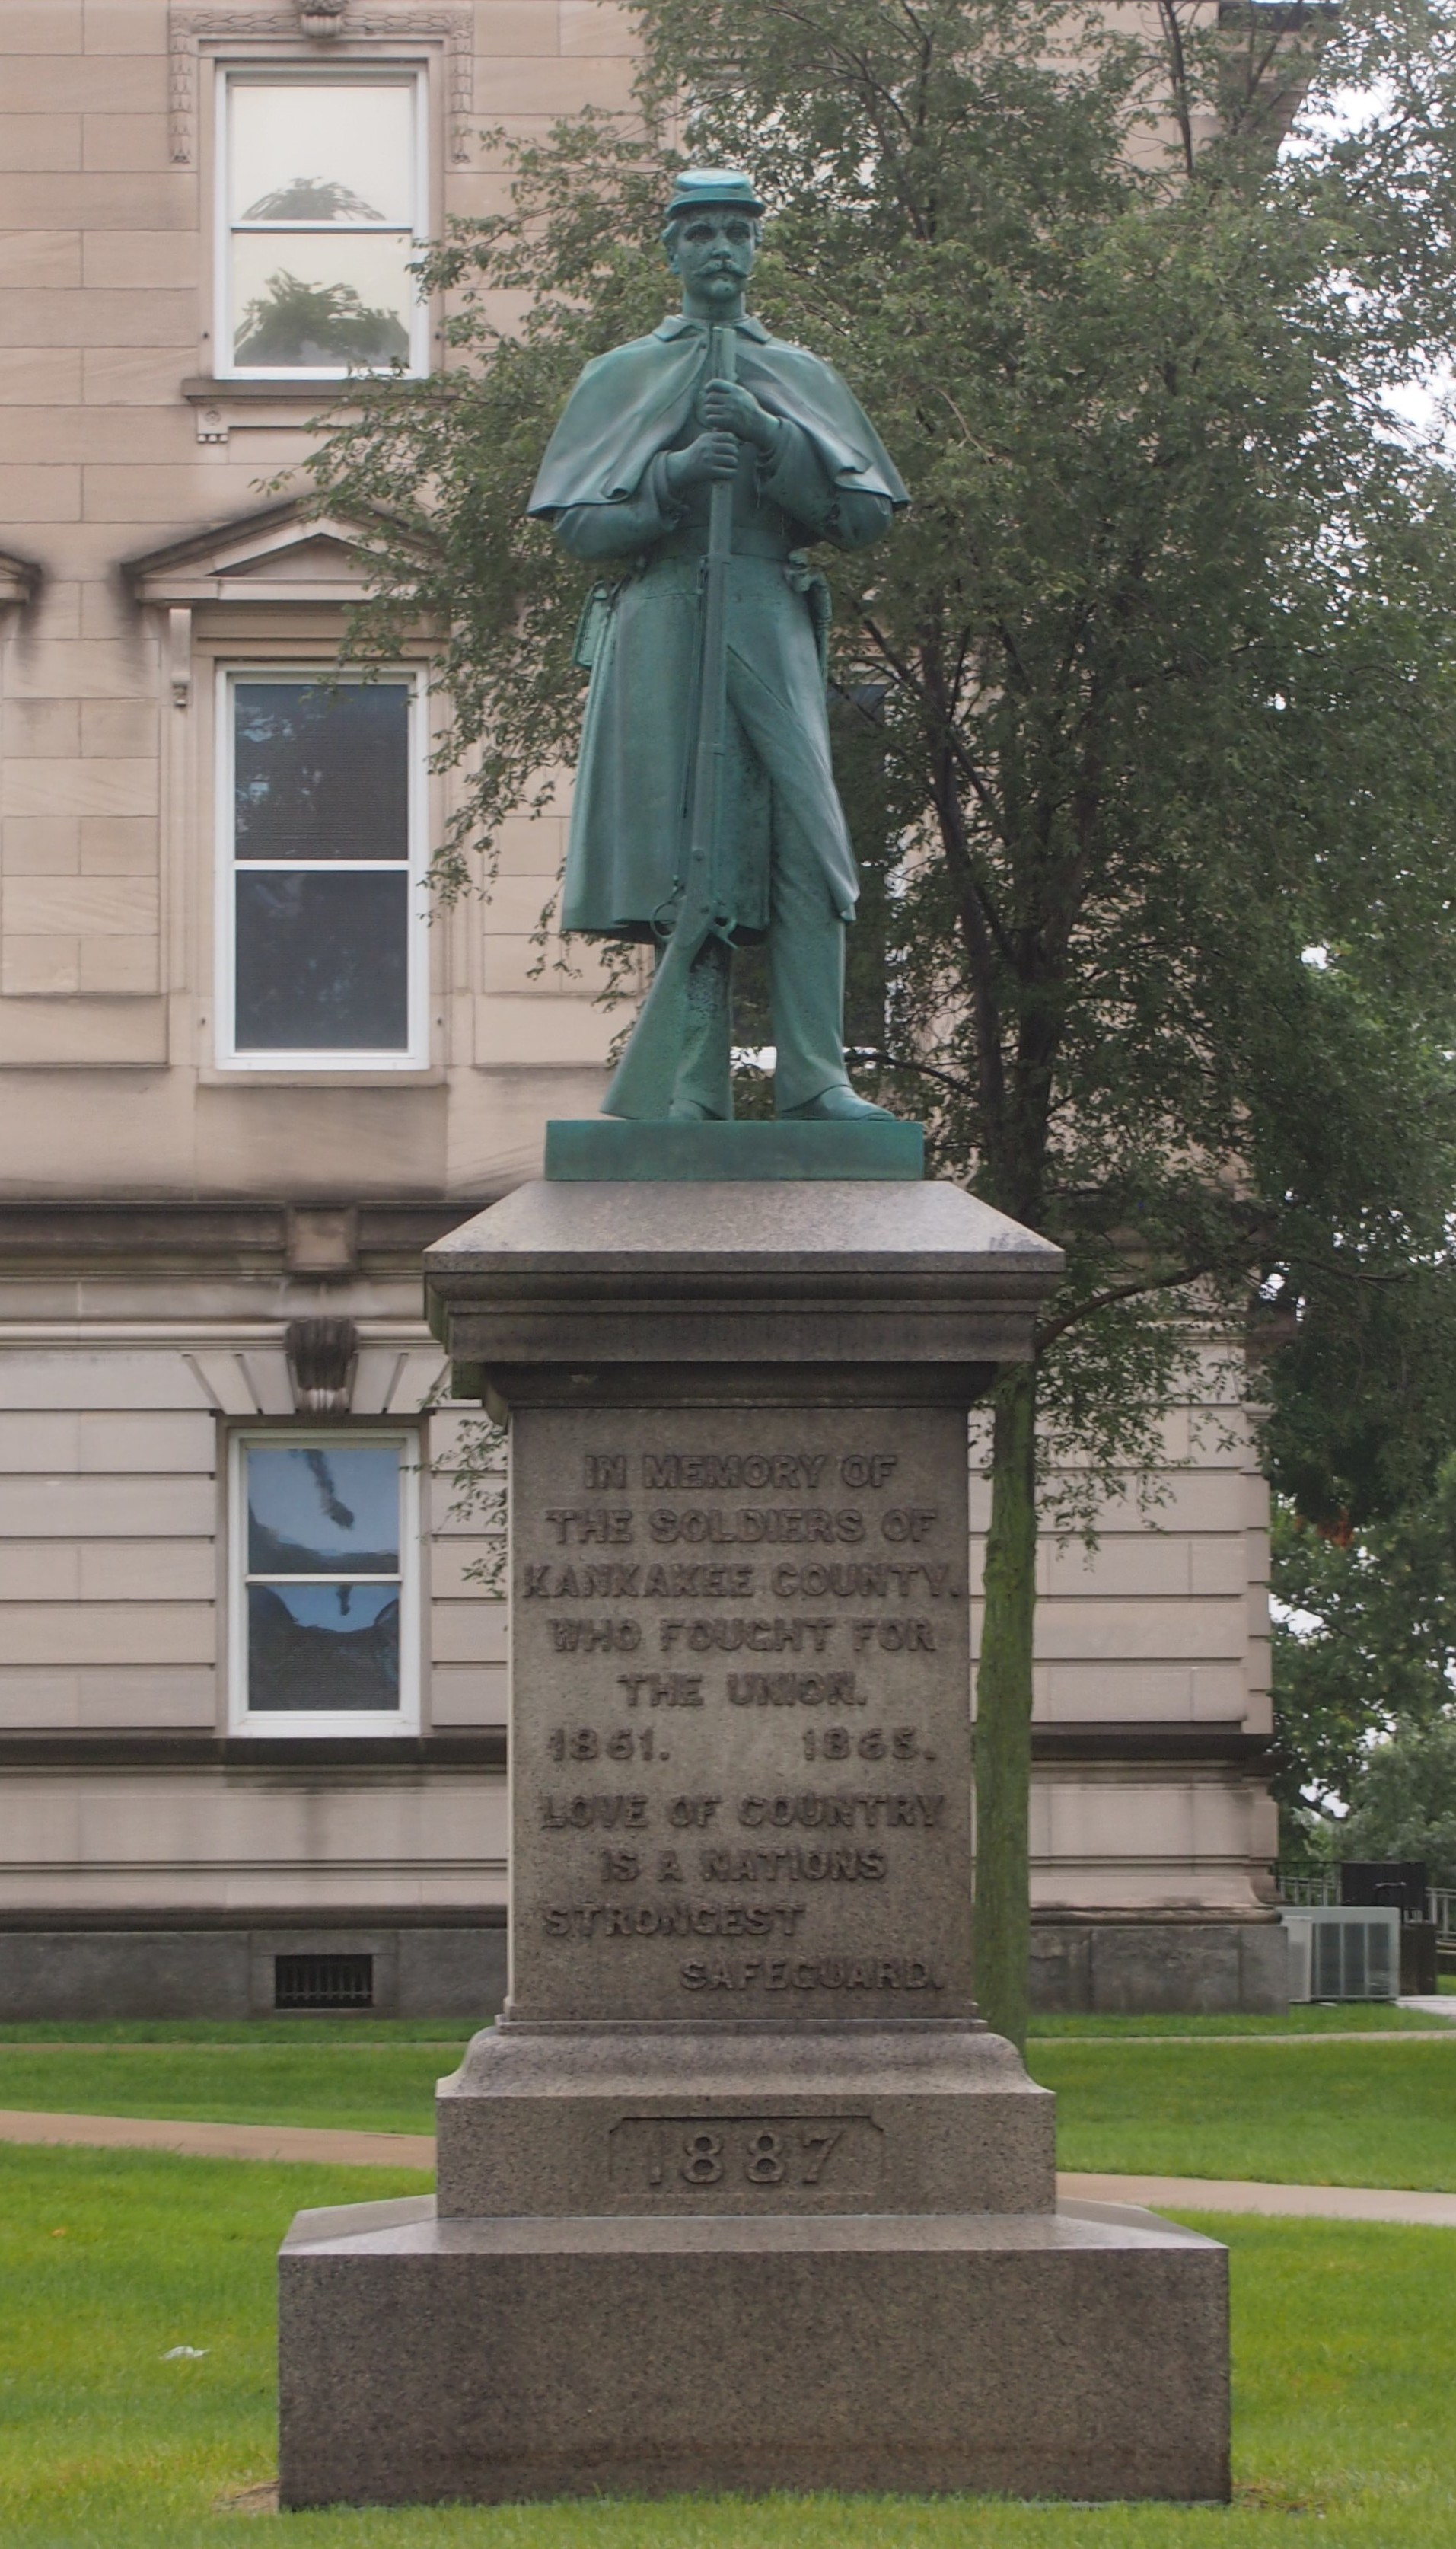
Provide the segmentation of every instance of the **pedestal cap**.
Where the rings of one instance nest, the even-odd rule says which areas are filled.
[[[457,1394],[484,1397],[501,1414],[515,1403],[604,1405],[653,1401],[928,1403],[971,1402],[985,1392],[997,1365],[1031,1358],[1036,1312],[1060,1275],[1064,1259],[1055,1246],[952,1184],[824,1180],[745,1183],[528,1182],[425,1251],[426,1296],[431,1326],[453,1360]]]

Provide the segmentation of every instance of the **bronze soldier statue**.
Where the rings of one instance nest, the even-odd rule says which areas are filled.
[[[835,1120],[884,1114],[850,1088],[843,1043],[845,929],[855,914],[858,876],[831,766],[825,684],[828,591],[803,554],[817,540],[857,549],[880,537],[908,498],[899,476],[855,397],[827,362],[771,334],[743,306],[765,209],[744,174],[692,169],[680,180],[665,221],[668,261],[682,283],[682,313],[586,366],[552,437],[530,503],[576,556],[609,570],[589,604],[579,657],[592,668],[565,872],[564,930],[658,944],[661,968],[604,1111],[687,1122],[731,1117],[731,948],[767,938],[778,1116]]]

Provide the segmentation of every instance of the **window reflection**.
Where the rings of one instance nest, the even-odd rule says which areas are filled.
[[[233,1049],[239,1054],[402,1055],[410,1052],[411,908],[410,836],[410,688],[402,682],[346,683],[334,691],[296,679],[233,683]]]
[[[253,1713],[398,1711],[400,1704],[400,1598],[397,1589],[377,1587],[288,1587],[252,1584],[248,1587],[249,1708]]]
[[[418,238],[415,78],[256,80],[240,74],[229,81],[227,224],[230,235],[230,360],[243,371],[344,373],[410,363],[415,297],[410,266]]]
[[[398,1572],[400,1541],[399,1454],[395,1445],[251,1447],[247,1463],[248,1561],[251,1573],[323,1574],[346,1565],[351,1572],[374,1575]]]
[[[248,1710],[255,1713],[377,1713],[401,1708],[402,1444],[326,1440],[314,1444],[247,1445],[243,1453],[246,1513],[246,1685]]]
[[[397,1054],[409,1050],[409,880],[402,874],[371,876],[355,870],[339,874],[240,871],[236,888],[235,1044],[239,1052]]]
[[[410,228],[413,217],[414,80],[308,78],[291,80],[233,79],[230,88],[230,218],[234,223],[276,220],[367,220],[400,228]],[[329,210],[263,209],[301,186],[337,190]]]
[[[412,282],[407,264],[413,251],[412,240],[386,234],[337,236],[272,231],[239,236],[234,242],[234,362],[247,369],[381,369],[410,360]]]
[[[330,691],[303,681],[239,682],[235,685],[234,846],[238,860],[407,860],[409,852],[408,688],[401,683],[352,684]]]

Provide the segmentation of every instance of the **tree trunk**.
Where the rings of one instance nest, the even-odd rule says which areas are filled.
[[[991,1521],[986,1550],[975,1741],[976,1847],[974,1891],[974,1968],[977,2005],[990,2027],[1024,2049],[1028,2023],[1030,1929],[1029,1823],[1036,1538],[1036,1367],[1030,1363],[1004,1370],[995,1388]]]

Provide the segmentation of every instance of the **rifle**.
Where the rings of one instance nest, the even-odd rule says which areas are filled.
[[[708,538],[702,581],[701,648],[686,852],[679,912],[630,1038],[602,1103],[603,1114],[640,1120],[665,1119],[683,1045],[689,973],[716,919],[715,871],[727,730],[727,588],[732,549],[733,479],[711,485]],[[736,332],[732,325],[711,328],[706,378],[732,382],[736,375]]]

